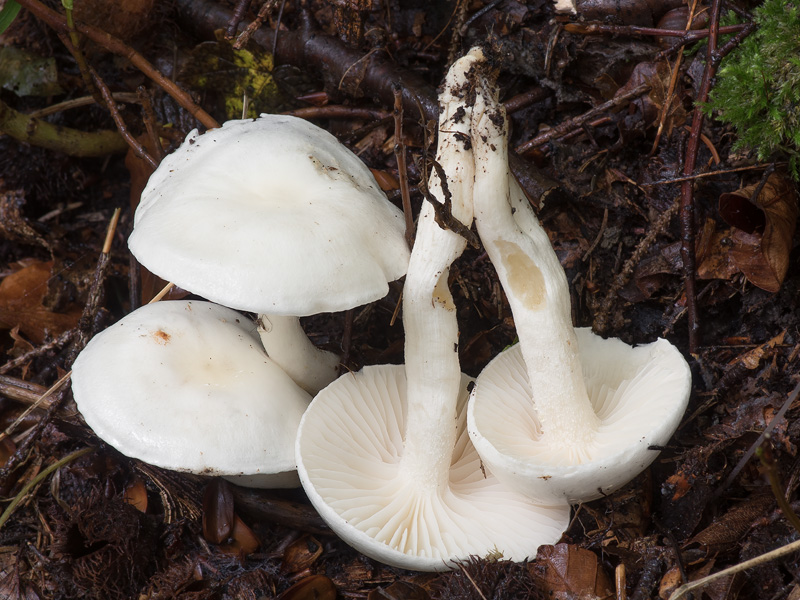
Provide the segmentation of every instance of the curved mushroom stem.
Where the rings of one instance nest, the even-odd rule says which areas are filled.
[[[265,350],[270,358],[288,374],[295,383],[313,396],[338,377],[338,366],[341,359],[336,354],[317,348],[309,339],[302,328],[298,317],[260,314],[258,321],[258,332]]]
[[[497,272],[512,309],[522,354],[526,364],[538,417],[542,425],[543,435],[551,444],[569,448],[577,442],[584,444],[600,424],[587,396],[577,341],[571,318],[571,305],[567,278],[547,236],[522,191],[509,171],[507,146],[508,128],[505,112],[497,99],[497,91],[485,78],[480,77],[474,112],[472,134],[476,167],[474,197],[476,225],[483,244]]]
[[[405,362],[407,385],[407,416],[402,469],[406,470],[410,479],[433,487],[446,488],[450,464],[456,437],[456,406],[461,380],[461,373],[458,355],[458,327],[455,307],[448,285],[449,266],[463,251],[467,242],[460,235],[436,224],[434,206],[426,199],[421,212],[403,292],[403,321],[406,335]],[[476,62],[484,60],[480,50],[473,50],[451,68],[440,99],[442,104],[439,125],[437,159],[447,177],[446,190],[433,168],[429,181],[430,192],[444,209],[444,199],[450,194],[452,216],[468,227],[472,224],[472,188],[474,166],[469,140],[471,109],[464,100],[469,91],[468,73]]]

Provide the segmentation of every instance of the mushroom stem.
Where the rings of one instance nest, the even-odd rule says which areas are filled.
[[[543,439],[556,446],[570,448],[578,442],[585,444],[600,423],[591,405],[584,380],[577,339],[571,318],[571,305],[567,278],[547,236],[522,191],[509,172],[507,144],[508,128],[505,111],[498,101],[496,88],[480,76],[474,114],[472,135],[476,168],[474,192],[475,220],[483,245],[496,269],[512,310],[521,350],[530,379],[537,416],[541,424]]]
[[[302,328],[298,317],[260,314],[258,321],[258,332],[265,350],[274,363],[280,366],[299,387],[313,395],[333,381],[338,375],[339,358],[336,354],[317,348],[309,339]]]
[[[463,252],[467,241],[461,236],[436,224],[434,206],[426,199],[422,208],[403,292],[403,321],[406,335],[405,362],[407,385],[407,417],[402,467],[411,479],[445,489],[456,438],[456,407],[461,381],[461,373],[458,355],[458,327],[454,302],[448,286],[449,266]],[[451,214],[468,228],[473,220],[472,189],[474,166],[468,138],[472,110],[463,99],[468,90],[467,74],[473,63],[483,59],[480,50],[473,50],[463,59],[463,68],[452,68],[440,100],[442,105],[439,123],[437,159],[447,177],[446,190],[451,196]],[[438,175],[432,170],[428,185],[432,195],[441,205],[446,195]]]

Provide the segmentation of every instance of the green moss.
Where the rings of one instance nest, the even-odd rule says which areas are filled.
[[[709,113],[713,112],[719,120],[733,125],[739,137],[736,148],[751,148],[760,160],[766,160],[778,154],[788,157],[792,173],[797,179],[800,162],[800,2],[788,2],[784,0],[766,0],[753,14],[758,27],[734,52],[723,60],[706,108]]]

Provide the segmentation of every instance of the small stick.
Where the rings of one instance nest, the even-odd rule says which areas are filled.
[[[26,352],[18,357],[7,362],[0,367],[0,375],[4,374],[22,365],[26,362],[54,348],[62,346],[68,342],[76,333],[75,328],[62,333],[61,335],[38,347]]]
[[[762,444],[756,450],[756,454],[765,470],[772,492],[775,497],[779,507],[786,518],[796,531],[800,532],[800,520],[788,501],[785,494],[781,488],[777,466],[773,456],[771,448],[768,444]],[[765,441],[769,440],[770,436],[765,436]]]
[[[141,84],[137,89],[137,96],[143,112],[143,119],[149,138],[152,143],[155,156],[159,163],[163,159],[165,155],[158,132],[157,119],[148,90]]]
[[[580,128],[585,123],[605,112],[632,99],[641,96],[650,90],[650,84],[642,84],[631,90],[597,106],[582,114],[566,121],[557,126],[552,128],[532,139],[518,146],[515,151],[519,154],[523,154],[544,144],[554,138],[558,138],[564,136],[572,130]]]
[[[175,285],[174,283],[170,282],[163,286],[165,287],[149,301],[148,304],[152,304],[161,300],[166,296]]]
[[[64,375],[41,395],[21,413],[21,415],[2,432],[0,434],[0,441],[13,434],[13,433],[19,425],[30,413],[39,408],[45,403],[50,396],[61,389],[71,378],[72,370]]]
[[[44,108],[26,114],[31,118],[39,118],[67,110],[98,103],[93,96],[83,96],[54,104]],[[112,96],[115,101],[135,103],[138,99],[137,95],[129,92],[113,92]]]
[[[624,562],[617,565],[615,572],[615,578],[616,600],[627,600],[626,583],[626,568]]]
[[[327,105],[319,107],[306,107],[285,111],[281,113],[306,119],[352,119],[370,121],[378,121],[391,116],[390,112],[372,108],[363,108],[340,105]]]
[[[225,39],[229,41],[233,39],[235,36],[239,26],[245,15],[250,5],[251,0],[238,0],[225,32]]]
[[[259,10],[256,17],[238,36],[233,45],[234,50],[240,50],[249,40],[256,30],[260,28],[275,3],[275,0],[266,0]],[[274,47],[273,49],[273,57],[274,55]]]
[[[800,539],[773,550],[713,574],[707,576],[690,583],[685,584],[676,589],[669,598],[669,600],[678,600],[691,591],[702,588],[711,583],[725,577],[768,562],[775,559],[800,550]]]
[[[47,478],[50,474],[73,461],[95,450],[93,447],[87,447],[72,453],[54,463],[43,470],[35,477],[24,486],[0,516],[0,529],[5,524],[25,497],[30,493],[33,488]]]
[[[687,30],[674,30],[632,26],[620,26],[595,23],[565,23],[564,30],[571,33],[589,35],[619,35],[642,36],[671,37],[681,38],[677,41],[678,46],[704,39],[710,35],[710,29]],[[739,32],[746,28],[746,23],[719,27],[719,34],[723,35]]]
[[[394,129],[394,152],[397,164],[402,204],[406,227],[405,236],[409,249],[413,248],[414,240],[414,226],[408,181],[407,174],[406,153],[406,149],[403,137],[403,118],[402,89],[398,84],[394,84],[392,89],[394,94],[394,111],[393,109],[395,131]]]
[[[475,581],[470,575],[463,565],[464,564],[459,564],[459,567],[475,589],[482,600],[487,600],[486,596],[483,593]]]
[[[94,69],[90,67],[90,72],[115,123],[119,132],[123,137],[138,158],[145,160],[153,169],[157,168],[158,164],[149,154],[146,150],[133,136],[128,129],[111,94],[110,90]]]
[[[113,239],[119,219],[121,210],[117,208],[113,213],[108,226],[104,243],[98,258],[94,275],[87,297],[87,301],[79,321],[79,337],[74,347],[83,348],[88,340],[94,334],[94,321],[99,308],[102,292],[102,287],[110,258],[110,252]]]

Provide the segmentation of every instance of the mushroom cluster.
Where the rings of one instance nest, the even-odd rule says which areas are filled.
[[[691,383],[688,364],[665,339],[635,348],[572,326],[568,281],[545,232],[508,167],[508,122],[482,51],[475,48],[452,65],[441,92],[437,152],[419,217],[413,252],[408,255],[401,212],[387,201],[367,168],[328,133],[297,118],[269,115],[230,123],[201,135],[195,131],[157,169],[144,191],[128,246],[149,270],[212,302],[168,302],[142,307],[94,338],[74,363],[73,388],[78,407],[97,434],[124,453],[172,469],[234,477],[260,487],[301,484],[317,510],[339,536],[365,554],[392,565],[419,570],[446,570],[473,555],[525,560],[534,557],[540,545],[556,543],[567,526],[571,503],[589,500],[619,488],[649,464],[674,431],[687,405]],[[473,222],[511,305],[520,343],[496,356],[474,382],[459,369],[457,310],[447,282],[451,265],[463,252]],[[383,297],[391,281],[404,275],[405,365],[375,365],[338,377],[338,356],[318,350],[303,333],[298,317],[350,308]],[[257,325],[233,309],[259,313]]]
[[[165,467],[197,473],[237,476],[237,482],[260,487],[299,486],[294,464],[294,440],[301,416],[313,394],[337,377],[339,356],[316,348],[306,336],[297,317],[349,309],[378,299],[388,294],[388,283],[404,275],[409,259],[402,213],[386,199],[368,168],[328,132],[296,117],[263,114],[259,119],[230,121],[201,135],[195,129],[175,152],[165,158],[148,182],[136,212],[129,248],[139,261],[153,273],[226,308],[205,303],[178,305],[172,302],[140,308],[94,338],[75,363],[73,388],[76,404],[97,434],[123,453]],[[251,338],[257,329],[248,318],[229,309],[259,312],[256,348]],[[159,385],[163,382],[184,381],[184,386]]]

